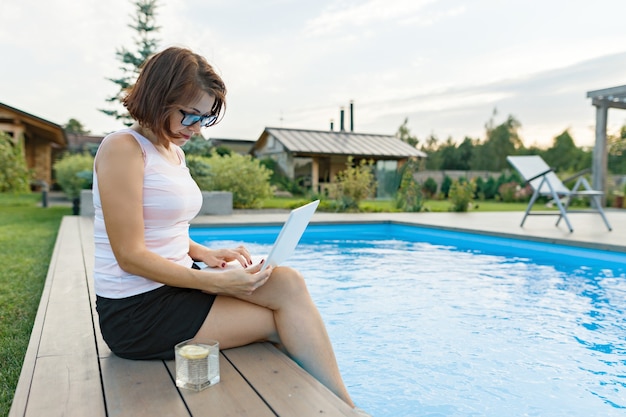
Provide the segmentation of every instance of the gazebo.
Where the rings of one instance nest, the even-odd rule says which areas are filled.
[[[609,108],[626,109],[626,85],[587,92],[587,97],[592,99],[592,105],[596,107],[595,145],[593,150],[592,171],[592,185],[594,189],[607,191],[606,186],[608,159],[607,127],[608,111]]]

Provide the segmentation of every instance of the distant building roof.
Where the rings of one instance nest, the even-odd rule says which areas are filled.
[[[214,141],[216,141],[222,143],[248,143],[252,144],[257,141],[255,140],[257,139],[252,139],[232,138],[226,138],[210,137],[209,140]]]
[[[0,124],[7,125],[24,125],[27,132],[37,137],[54,143],[63,148],[67,147],[68,142],[63,128],[59,125],[8,105],[0,102]]]
[[[209,139],[214,146],[222,146],[231,149],[231,150],[244,155],[249,153],[253,146],[256,140],[245,139],[227,138],[217,138],[211,137]]]
[[[269,135],[273,136],[277,140],[289,151],[295,154],[320,155],[349,155],[361,157],[388,157],[392,159],[411,157],[426,158],[427,154],[391,135],[387,135],[360,133],[341,131],[323,131],[267,127],[253,148],[258,148],[264,145]]]
[[[78,134],[76,133],[66,133],[67,138],[70,149],[75,150],[81,148],[85,144],[89,143],[94,145],[97,144],[99,145],[102,141],[104,137],[100,135]]]

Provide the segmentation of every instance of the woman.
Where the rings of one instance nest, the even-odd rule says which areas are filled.
[[[180,147],[202,128],[217,123],[225,105],[226,86],[205,59],[187,49],[171,47],[153,56],[143,66],[137,81],[123,102],[136,123],[129,128],[108,135],[101,144],[95,159],[93,188],[95,213],[94,232],[96,249],[95,278],[97,305],[103,337],[113,352],[121,357],[133,359],[172,359],[175,344],[187,339],[198,341],[217,339],[221,348],[226,349],[260,341],[269,341],[281,345],[293,359],[352,407],[353,403],[341,378],[331,344],[321,317],[308,292],[302,276],[295,270],[285,267],[268,268],[260,272],[261,264],[253,265],[246,247],[214,250],[203,246],[189,239],[189,221],[199,212],[203,197],[185,165],[184,155]],[[229,261],[237,261],[243,268],[221,270]],[[199,270],[192,261],[202,261],[213,269]]]

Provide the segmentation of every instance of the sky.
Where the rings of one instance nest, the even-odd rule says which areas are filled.
[[[266,127],[330,130],[331,119],[339,130],[341,108],[345,108],[345,128],[349,130],[349,105],[353,102],[354,131],[364,133],[395,134],[406,119],[409,130],[422,144],[429,135],[460,142],[466,137],[484,140],[486,122],[503,123],[510,114],[521,123],[520,135],[526,146],[550,146],[554,138],[568,128],[577,146],[594,146],[595,110],[586,92],[626,84],[626,32],[624,28],[625,0],[297,0],[159,0],[157,11],[159,50],[172,46],[188,47],[205,56],[223,78],[228,89],[226,114],[221,122],[204,133],[206,137],[256,140]],[[132,0],[0,0],[0,102],[60,125],[77,118],[92,134],[101,135],[121,128],[120,122],[98,110],[112,108],[105,100],[116,93],[119,87],[108,79],[121,76],[116,51],[123,47],[134,52],[136,31],[131,28],[136,8]],[[616,133],[626,122],[626,111],[611,108],[608,119],[609,133]]]

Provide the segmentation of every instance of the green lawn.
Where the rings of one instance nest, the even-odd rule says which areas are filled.
[[[517,203],[506,203],[494,201],[475,201],[472,205],[470,211],[488,212],[491,211],[525,211],[528,203],[523,202]],[[266,200],[263,205],[263,208],[275,208],[290,209],[298,206],[305,202],[304,198],[293,197],[289,198],[281,197],[276,197]],[[360,203],[360,207],[363,212],[392,212],[396,211],[392,200],[367,200]],[[443,200],[426,200],[424,204],[424,210],[432,212],[448,212],[451,205],[450,201]],[[536,204],[537,209],[546,209],[540,204]]]
[[[34,194],[18,196],[0,193],[0,271],[0,347],[0,412],[0,416],[8,415],[32,328],[60,222],[63,216],[71,214],[71,207],[56,207],[42,208],[37,206],[41,198],[40,194]]]

